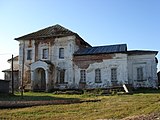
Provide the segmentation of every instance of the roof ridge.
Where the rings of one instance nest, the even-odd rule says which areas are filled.
[[[94,48],[99,47],[107,47],[108,45],[108,47],[112,46],[125,45],[127,46],[127,44],[123,43],[125,44],[117,44],[107,45],[97,46],[93,46]]]
[[[44,37],[57,36],[63,36],[64,34],[64,36],[73,34],[77,34],[76,33],[66,28],[59,24],[55,24],[57,25],[50,26],[36,31],[25,35],[14,39],[16,40],[25,39],[23,40],[28,39],[32,39],[40,37]]]

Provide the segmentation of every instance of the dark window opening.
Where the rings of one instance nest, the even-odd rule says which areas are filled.
[[[49,54],[48,51],[49,53],[48,48],[44,49],[43,48],[43,52],[42,59],[48,59]]]
[[[27,60],[32,60],[32,50],[27,50]]]
[[[59,58],[64,59],[64,48],[59,48]]]

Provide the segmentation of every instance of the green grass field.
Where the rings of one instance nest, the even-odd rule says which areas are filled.
[[[160,92],[142,93],[138,93],[131,95],[123,95],[105,96],[75,95],[57,95],[50,93],[33,93],[29,92],[24,94],[24,99],[22,100],[42,100],[73,99],[79,99],[83,100],[90,99],[99,99],[102,101],[96,102],[87,102],[75,104],[59,105],[55,105],[37,106],[24,108],[10,109],[0,109],[0,120],[2,119],[11,120],[9,119],[22,120],[20,119],[27,120],[86,120],[107,119],[121,119],[130,116],[138,115],[147,114],[158,112],[160,112]],[[0,101],[4,101],[7,100],[12,101],[21,100],[20,94],[16,94],[16,96],[13,96],[0,98]]]

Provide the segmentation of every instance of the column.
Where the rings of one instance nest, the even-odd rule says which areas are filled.
[[[31,70],[31,89],[33,92],[34,88],[34,72],[35,71]]]
[[[47,93],[49,89],[49,85],[48,74],[48,69],[46,69],[45,72],[46,86],[46,91]]]

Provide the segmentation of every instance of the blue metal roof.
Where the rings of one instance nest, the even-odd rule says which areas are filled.
[[[90,47],[82,49],[81,49],[74,53],[76,54],[73,55],[88,55],[97,54],[101,54],[116,53],[122,53],[127,52],[127,45],[125,44],[118,44],[116,45],[112,45],[102,46]]]

